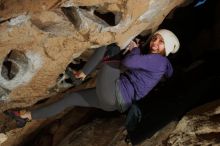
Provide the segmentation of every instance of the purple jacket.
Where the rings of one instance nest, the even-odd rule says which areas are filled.
[[[161,79],[165,74],[166,78],[171,76],[173,72],[173,69],[171,64],[169,60],[165,57],[159,54],[141,54],[139,48],[135,48],[122,60],[122,64],[129,70],[126,72],[127,76],[123,73],[122,73],[119,80],[119,87],[122,96],[126,105],[131,105],[132,101],[135,97],[134,93],[135,95],[136,93],[136,100],[138,100],[142,98],[148,94],[156,85]]]

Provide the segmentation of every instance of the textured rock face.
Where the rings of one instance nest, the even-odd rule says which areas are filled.
[[[25,0],[21,2],[16,0],[1,0],[0,3],[0,90],[1,101],[10,101],[9,105],[4,103],[1,107],[2,110],[8,108],[26,106],[33,104],[40,99],[48,97],[57,92],[64,84],[57,87],[59,75],[63,73],[70,62],[86,50],[115,42],[119,44],[122,48],[126,46],[130,40],[140,33],[145,30],[149,32],[154,31],[172,9],[184,2],[184,0],[163,0],[159,1],[151,0],[116,0],[112,1],[106,0],[79,0],[65,0],[61,1],[55,0],[45,1],[47,0],[33,1]],[[56,87],[56,90],[52,90]]]
[[[182,119],[178,124],[176,128],[170,135],[167,141],[169,145],[177,146],[182,145],[219,145],[220,143],[220,138],[219,140],[220,134],[220,105],[219,107],[220,101],[216,101],[216,102],[211,103],[200,107],[190,112],[182,118]]]

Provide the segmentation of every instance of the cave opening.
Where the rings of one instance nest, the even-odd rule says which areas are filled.
[[[111,26],[115,26],[116,25],[115,20],[115,14],[111,12],[102,13],[96,10],[95,9],[94,14],[103,20]]]
[[[14,79],[18,73],[22,71],[27,69],[28,61],[28,60],[24,53],[20,51],[16,50],[11,50],[5,58],[3,62],[2,68],[1,70],[1,74],[3,78],[9,81],[10,80]]]
[[[9,60],[5,60],[3,63],[2,71],[1,74],[6,80],[10,80],[14,78],[19,71],[19,67],[13,62]]]
[[[116,13],[114,13],[109,11],[104,11],[94,7],[82,6],[80,6],[78,7],[87,11],[91,11],[91,9],[94,9],[94,15],[98,17],[104,21],[111,26],[113,26],[117,25],[118,20],[117,22],[116,18],[116,14],[119,16],[120,16],[119,13],[114,14]]]

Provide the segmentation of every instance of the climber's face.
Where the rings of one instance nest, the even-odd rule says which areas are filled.
[[[149,50],[150,48],[149,52],[152,53],[158,53],[162,55],[165,55],[165,46],[164,41],[161,35],[159,34],[155,34],[151,39],[150,43],[150,47]]]

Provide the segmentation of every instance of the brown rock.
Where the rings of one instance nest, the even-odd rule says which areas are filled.
[[[168,139],[168,144],[173,146],[186,145],[220,145],[220,138],[219,140],[220,134],[220,102],[219,100],[214,102],[201,106],[186,114],[178,124],[176,128],[171,134]]]

